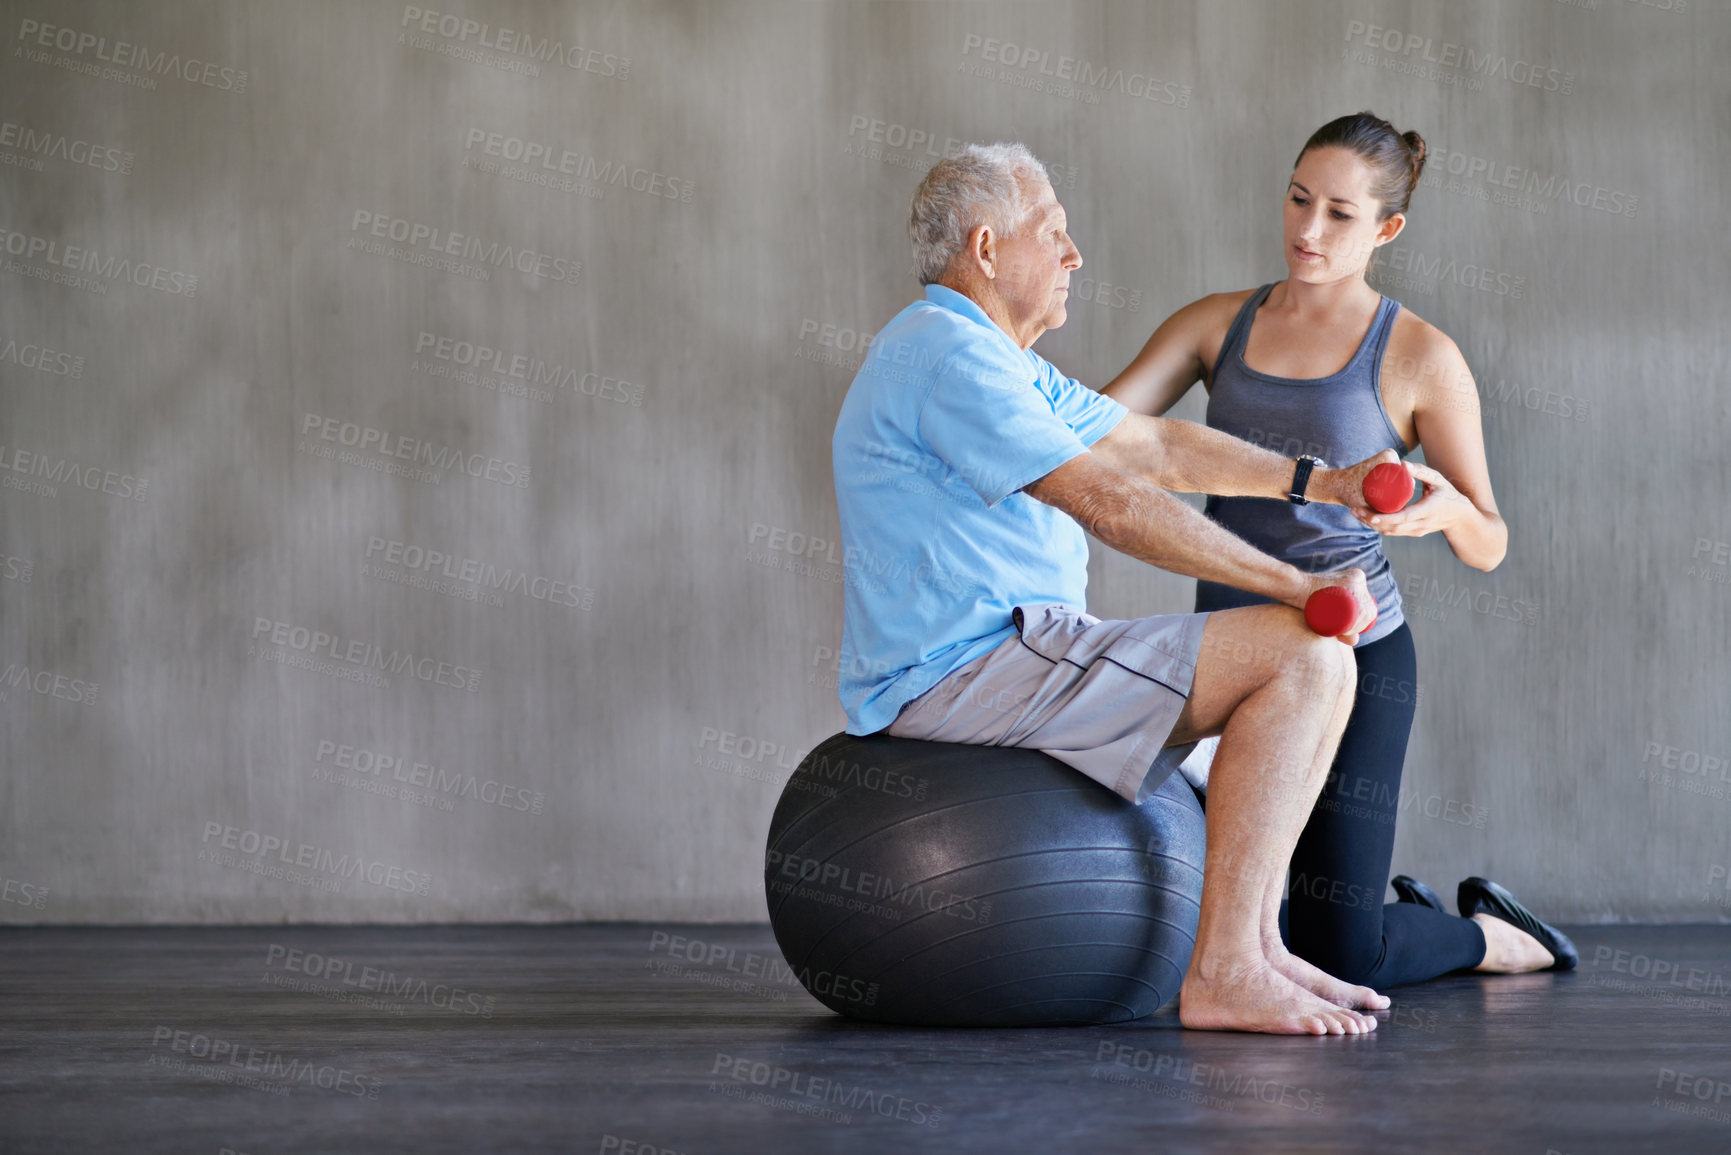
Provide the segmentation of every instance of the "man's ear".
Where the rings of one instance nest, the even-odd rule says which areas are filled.
[[[969,235],[969,255],[976,264],[981,273],[989,279],[995,279],[996,249],[996,237],[989,225],[982,224],[977,226]]]

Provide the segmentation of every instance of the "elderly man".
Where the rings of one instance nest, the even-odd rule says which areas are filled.
[[[1251,548],[1167,491],[1287,498],[1362,506],[1360,483],[1375,461],[1339,471],[1297,463],[1197,424],[1141,416],[1063,376],[1030,349],[1041,334],[1064,323],[1070,274],[1083,263],[1043,167],[1023,145],[972,146],[934,166],[913,197],[911,227],[924,296],[881,329],[843,404],[832,443],[837,496],[847,562],[841,695],[852,733],[1041,748],[1133,802],[1155,789],[1197,739],[1220,736],[1209,779],[1204,887],[1196,946],[1179,995],[1185,1027],[1307,1034],[1367,1033],[1387,998],[1331,977],[1285,951],[1277,925],[1285,873],[1296,840],[1324,781],[1352,702],[1354,665],[1347,645],[1311,634],[1297,608],[1322,585],[1348,585],[1361,602],[1360,630],[1374,613],[1362,574],[1309,575]],[[1249,590],[1284,604],[1106,622],[1085,614],[1086,530],[1113,548],[1164,569]]]

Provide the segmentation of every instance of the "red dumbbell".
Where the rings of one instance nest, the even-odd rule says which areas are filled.
[[[1304,610],[1306,622],[1316,634],[1326,637],[1338,637],[1347,633],[1357,620],[1359,611],[1355,597],[1346,587],[1330,586],[1315,591],[1307,600]],[[1377,615],[1373,605],[1373,615],[1370,623],[1364,627],[1367,632],[1375,623]]]
[[[1363,494],[1368,504],[1379,513],[1393,513],[1403,509],[1413,496],[1415,483],[1411,473],[1401,463],[1385,462],[1374,467],[1367,475],[1363,483]]]

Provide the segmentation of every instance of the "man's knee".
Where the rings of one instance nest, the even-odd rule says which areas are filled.
[[[1320,643],[1329,642],[1310,631],[1298,611],[1282,606],[1256,606],[1213,614],[1203,636],[1202,657],[1256,683],[1265,683],[1283,676],[1303,676],[1319,662],[1329,663],[1330,657]]]
[[[1356,663],[1351,649],[1334,639],[1318,636],[1303,625],[1301,617],[1296,627],[1283,630],[1277,646],[1278,658],[1270,672],[1271,679],[1287,678],[1301,682],[1320,699],[1332,703],[1351,698],[1356,684]]]
[[[1357,665],[1354,650],[1332,639],[1318,638],[1316,645],[1328,651],[1331,674],[1329,679],[1337,697],[1342,703],[1349,705],[1355,700],[1357,684]]]
[[[1298,610],[1270,605],[1223,611],[1212,615],[1203,637],[1195,687],[1186,717],[1200,695],[1209,701],[1221,720],[1218,726],[1248,697],[1264,687],[1282,685],[1297,690],[1308,708],[1330,713],[1351,700],[1356,682],[1356,666],[1351,651],[1334,639],[1320,637],[1308,628]],[[1198,729],[1183,740],[1219,731]]]

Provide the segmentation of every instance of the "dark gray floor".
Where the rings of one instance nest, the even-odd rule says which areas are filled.
[[[1527,1152],[1731,1152],[1731,927],[1578,927],[1583,966],[1576,974],[1448,979],[1395,991],[1396,1011],[1368,1038],[1294,1039],[1179,1031],[1171,1010],[1127,1027],[1031,1031],[916,1031],[857,1025],[834,1017],[784,978],[767,927],[611,925],[566,927],[133,929],[0,929],[0,1151],[155,1152],[616,1152],[620,1155],[786,1152]]]

